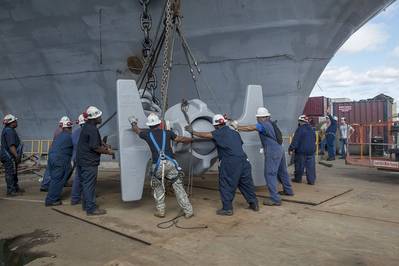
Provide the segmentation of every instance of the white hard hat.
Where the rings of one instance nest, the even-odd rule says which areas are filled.
[[[63,128],[68,128],[73,126],[73,124],[71,120],[70,121],[69,117],[65,116],[61,118],[60,122],[60,126]]]
[[[15,116],[11,114],[7,114],[4,118],[3,120],[3,124],[5,124],[6,125],[18,120],[16,116],[15,118]]]
[[[89,119],[95,119],[101,117],[102,113],[103,112],[96,107],[94,106],[89,106],[86,111],[83,115]]]
[[[264,107],[259,107],[257,110],[256,117],[267,117],[271,116],[270,112]]]
[[[298,119],[298,121],[307,122],[308,122],[308,120],[306,116],[307,115],[300,115]]]
[[[64,116],[60,119],[59,123],[62,124],[64,122],[70,121],[69,117],[68,116]]]
[[[155,126],[160,124],[161,122],[161,121],[158,116],[154,113],[151,113],[147,118],[147,120],[146,125],[149,126]]]
[[[213,122],[212,120],[214,126],[224,124],[226,123],[226,120],[224,116],[220,114],[216,114],[215,116],[214,114],[213,120]]]
[[[80,125],[85,124],[86,121],[83,114],[81,114],[80,116],[79,114],[78,121],[79,126]]]

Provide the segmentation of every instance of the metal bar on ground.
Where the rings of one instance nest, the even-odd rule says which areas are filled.
[[[71,217],[76,219],[87,223],[98,227],[103,229],[114,233],[119,235],[142,243],[148,245],[152,245],[152,243],[142,239],[117,231],[107,227],[90,221],[68,213],[58,209],[54,208],[51,209],[63,215]]]

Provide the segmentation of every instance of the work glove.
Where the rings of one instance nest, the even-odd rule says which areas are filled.
[[[231,121],[230,125],[236,130],[238,130],[239,125],[237,120],[232,120],[234,121]]]
[[[128,117],[129,124],[130,123],[133,127],[133,125],[137,125],[138,121],[138,120],[135,116],[132,116]]]
[[[192,125],[187,125],[186,127],[185,125],[185,130],[191,134],[193,134],[193,129]]]

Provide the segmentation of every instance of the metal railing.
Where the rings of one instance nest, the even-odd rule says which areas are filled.
[[[46,139],[42,140],[38,139],[40,140],[23,140],[22,142],[24,145],[24,150],[23,152],[25,156],[37,155],[40,157],[47,156],[52,143],[52,140]],[[287,139],[288,142],[288,146],[292,141],[293,135],[289,135],[287,136],[283,136],[284,143]],[[319,147],[318,132],[316,132],[316,145],[317,153],[315,154],[318,154]]]
[[[35,155],[39,155],[40,157],[45,156],[47,156],[52,143],[52,140],[23,140],[22,142],[24,145],[24,152],[23,150],[24,155],[28,156]]]
[[[392,122],[388,121],[388,122],[375,123],[358,125],[354,125],[357,131],[357,135],[348,139],[346,162],[348,164],[364,166],[399,171],[399,150],[398,133],[391,130],[392,128]]]

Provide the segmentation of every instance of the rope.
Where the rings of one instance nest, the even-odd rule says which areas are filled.
[[[179,28],[178,26],[177,31],[181,39],[181,43],[186,59],[187,62],[190,69],[190,72],[192,76],[192,78],[194,82],[195,87],[198,98],[201,99],[197,82],[197,77],[194,73],[194,68],[193,68],[191,60],[192,58],[192,56],[190,60],[189,49],[189,47],[187,47],[187,43],[184,40],[180,27]],[[198,75],[200,75],[200,71],[197,65],[197,71]]]
[[[192,164],[193,152],[192,141],[190,144],[190,152],[189,169],[188,181],[187,188],[187,192],[188,194],[190,198],[192,194],[193,181]],[[189,104],[187,100],[183,99],[181,105],[181,110],[183,114],[188,125],[192,124],[191,123],[189,117],[187,113],[189,106]],[[193,138],[193,134],[191,134],[192,139]]]
[[[180,229],[189,230],[202,229],[206,229],[209,227],[206,225],[201,226],[185,227],[178,225],[179,219],[184,216],[184,214],[180,212],[177,216],[171,219],[157,224],[157,228],[162,229],[168,229],[172,227],[175,227]]]
[[[183,49],[188,65],[190,69],[190,73],[192,74],[192,78],[194,82],[195,87],[198,97],[201,99],[198,86],[198,82],[202,72],[199,66],[198,62],[195,58],[191,49],[186,39],[180,26],[181,25],[178,25],[177,30],[178,34],[181,39]],[[217,100],[216,96],[214,92],[209,85],[206,79],[201,79],[203,80],[206,87],[210,93],[211,95],[212,100],[213,98],[215,104],[219,111],[220,113],[222,110]],[[197,75],[194,74],[194,69],[193,65],[194,65],[197,73]]]

